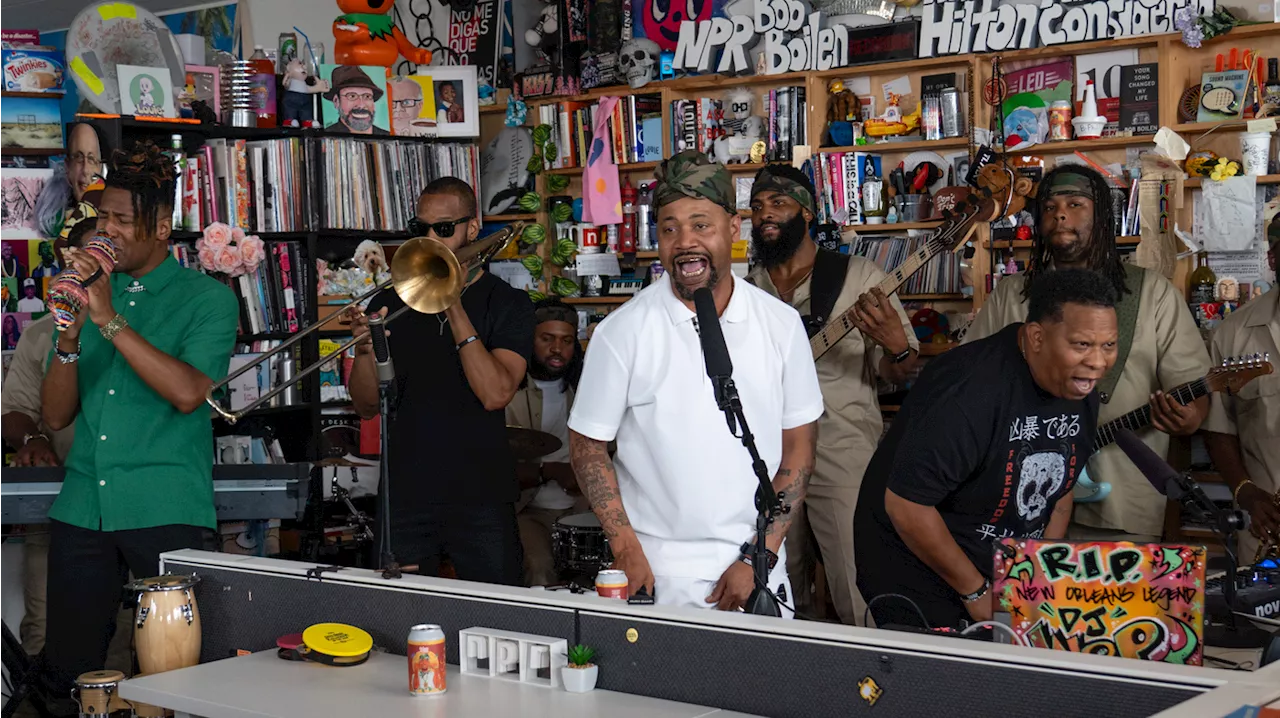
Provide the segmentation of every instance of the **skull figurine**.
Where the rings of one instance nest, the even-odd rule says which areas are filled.
[[[651,40],[641,38],[630,40],[622,45],[619,55],[619,65],[631,88],[637,89],[657,78],[660,49],[657,43]]]

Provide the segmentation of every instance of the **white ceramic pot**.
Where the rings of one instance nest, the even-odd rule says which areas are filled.
[[[1261,176],[1267,174],[1272,136],[1270,132],[1247,132],[1240,135],[1242,163],[1242,174],[1247,175]]]
[[[595,688],[598,676],[598,665],[591,665],[585,668],[577,668],[570,666],[563,667],[561,676],[565,690],[574,693],[583,693],[591,691]]]
[[[1100,138],[1107,121],[1105,116],[1086,117],[1078,116],[1072,119],[1076,139],[1096,139]]]

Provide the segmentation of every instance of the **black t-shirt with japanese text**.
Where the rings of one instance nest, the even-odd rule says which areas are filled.
[[[993,537],[1042,537],[1057,501],[1071,491],[1090,454],[1095,434],[1099,402],[1096,391],[1083,400],[1059,399],[1037,386],[1017,343],[1020,324],[1012,324],[991,337],[955,349],[932,361],[918,378],[867,467],[858,501],[854,524],[858,585],[866,601],[884,593],[903,593],[922,603],[964,611],[958,595],[926,564],[915,556],[899,537],[885,509],[885,488],[906,500],[937,508],[955,541],[985,577],[993,572]]]
[[[418,505],[447,503],[511,503],[520,498],[514,459],[506,438],[505,409],[486,410],[466,378],[454,337],[444,314],[423,314],[409,309],[388,327],[390,351],[396,373],[397,389],[389,441],[392,499],[397,510],[411,510]],[[528,360],[532,353],[535,322],[533,304],[526,293],[485,272],[463,292],[460,300],[485,349],[507,349]],[[390,290],[378,294],[370,301],[369,313],[385,306],[393,313],[405,304]]]

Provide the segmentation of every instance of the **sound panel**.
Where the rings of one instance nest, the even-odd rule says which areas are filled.
[[[1138,718],[1148,716],[1199,695],[1199,691],[1152,682],[1135,682],[1073,672],[1040,670],[1009,664],[978,662],[826,642],[659,621],[645,621],[579,611],[580,641],[599,650],[599,688],[779,718],[811,718],[864,715],[885,718],[892,716],[946,715],[950,718],[1031,717],[1080,718]],[[870,676],[882,692],[873,706],[860,696],[859,681]],[[634,642],[628,637],[628,629],[635,629]]]
[[[203,564],[183,565],[182,561],[166,558],[166,570],[176,573],[197,573],[202,581],[195,587],[203,628],[201,663],[234,655],[237,650],[258,651],[275,648],[278,636],[300,632],[310,625],[322,622],[338,622],[357,626],[369,632],[376,646],[398,655],[405,655],[409,628],[419,623],[441,624],[447,638],[447,663],[459,664],[458,630],[479,626],[559,637],[574,637],[575,617],[573,609],[488,600],[335,581],[329,573],[320,580],[270,573],[237,571]]]

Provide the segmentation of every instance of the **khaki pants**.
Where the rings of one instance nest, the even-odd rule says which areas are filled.
[[[862,625],[866,604],[856,586],[853,521],[861,482],[857,486],[840,487],[810,484],[805,501],[807,517],[820,550],[828,588],[840,621],[848,625]]]
[[[589,511],[589,507],[585,499],[580,497],[575,505],[566,509],[548,509],[525,506],[517,515],[520,538],[523,547],[525,584],[531,586],[557,584],[558,578],[555,570],[551,539],[551,529],[556,520],[567,515]]]

